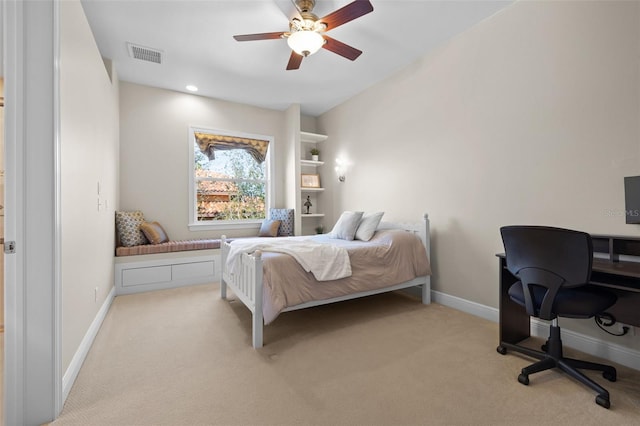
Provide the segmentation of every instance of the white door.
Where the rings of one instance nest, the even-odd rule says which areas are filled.
[[[5,254],[5,311],[4,424],[42,424],[54,419],[60,409],[61,383],[59,361],[59,308],[56,257],[56,230],[55,225],[57,198],[55,187],[57,167],[57,75],[56,66],[57,44],[57,12],[58,0],[37,2],[14,0],[2,0],[3,69],[5,88],[5,157],[5,206],[4,211],[5,241],[15,241],[15,254]]]

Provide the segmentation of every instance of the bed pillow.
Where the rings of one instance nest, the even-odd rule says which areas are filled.
[[[350,241],[354,239],[356,231],[362,217],[363,213],[362,211],[344,211],[341,215],[331,232],[327,235],[331,238],[342,239]]]
[[[157,222],[146,222],[140,225],[140,229],[151,244],[160,244],[169,241],[169,239],[165,231],[161,225]]]
[[[355,235],[355,239],[365,241],[369,241],[373,236],[385,212],[377,212],[375,213],[370,213],[364,214],[360,221]]]
[[[281,224],[281,220],[263,220],[259,233],[259,237],[274,237],[278,236],[278,232]]]
[[[140,227],[145,221],[142,211],[115,211],[116,229],[120,245],[127,247],[148,244],[148,242]]]

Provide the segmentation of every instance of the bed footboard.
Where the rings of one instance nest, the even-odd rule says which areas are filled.
[[[230,248],[225,236],[222,236],[221,251],[221,268],[222,272],[220,286],[222,300],[227,298],[227,286],[229,286],[239,300],[248,307],[252,314],[252,343],[254,348],[259,348],[263,346],[263,288],[262,280],[263,276],[262,252],[258,250],[251,255],[244,253],[240,254],[240,272],[237,274],[231,274],[227,268],[227,258]]]

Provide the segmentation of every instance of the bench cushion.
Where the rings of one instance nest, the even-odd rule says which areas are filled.
[[[127,256],[148,254],[165,253],[183,251],[210,249],[220,249],[221,239],[200,239],[198,240],[190,240],[170,241],[159,244],[149,244],[126,247],[116,247],[116,256]]]

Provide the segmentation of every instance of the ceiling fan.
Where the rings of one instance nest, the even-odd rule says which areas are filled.
[[[234,39],[238,41],[249,41],[286,38],[292,51],[286,70],[299,69],[303,58],[312,54],[323,48],[353,61],[363,52],[326,35],[326,32],[373,11],[373,7],[369,0],[357,0],[321,18],[312,13],[316,0],[293,0],[300,16],[292,19],[289,24],[290,30],[286,32],[276,32],[239,35],[235,35]]]

